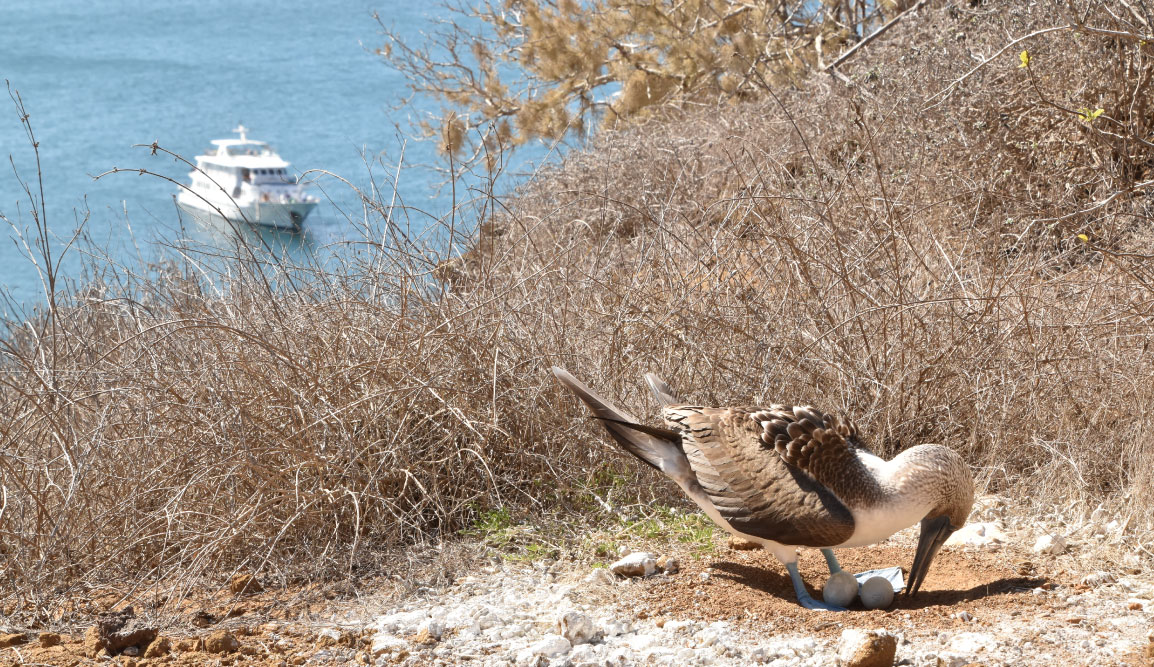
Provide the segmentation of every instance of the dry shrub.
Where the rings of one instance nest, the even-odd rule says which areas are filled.
[[[620,457],[546,371],[561,364],[639,415],[652,411],[639,376],[657,370],[693,400],[713,404],[800,400],[853,414],[875,449],[886,456],[917,442],[940,441],[966,453],[987,489],[1022,498],[1095,503],[1124,496],[1123,509],[1149,519],[1154,400],[1151,237],[1143,177],[1152,47],[1083,31],[1049,33],[1030,42],[1031,70],[1019,69],[1013,48],[941,95],[974,66],[969,52],[993,55],[1012,36],[1067,22],[1062,11],[1007,3],[948,5],[912,16],[857,57],[848,73],[857,86],[820,78],[755,105],[702,109],[608,136],[536,181],[484,222],[482,237],[467,256],[442,264],[398,233],[391,208],[376,207],[387,233],[367,229],[364,250],[348,259],[343,278],[299,268],[294,290],[274,289],[250,271],[220,277],[221,293],[183,266],[163,268],[124,287],[91,288],[30,322],[12,322],[4,338],[0,435],[0,543],[7,610],[35,607],[68,587],[121,578],[140,582],[248,569],[324,577],[364,566],[364,553],[459,531],[488,508],[510,508],[520,517],[595,512],[590,496],[613,491],[612,503],[676,497],[657,476]],[[1101,29],[1136,29],[1101,10],[1092,16]],[[1066,108],[1104,107],[1104,116],[1088,123]]]

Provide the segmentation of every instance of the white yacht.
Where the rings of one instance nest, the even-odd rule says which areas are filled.
[[[248,139],[246,135],[247,128],[239,126],[232,131],[239,134],[239,139],[224,139],[212,140],[213,147],[196,157],[196,169],[190,172],[191,184],[180,191],[176,201],[182,209],[197,217],[225,218],[233,222],[297,230],[318,203],[318,199],[306,192],[306,188],[288,171],[290,164],[282,159],[267,143]]]

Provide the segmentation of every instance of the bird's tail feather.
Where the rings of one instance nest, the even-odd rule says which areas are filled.
[[[566,371],[558,367],[553,367],[552,371],[559,381],[581,399],[601,422],[616,442],[637,458],[670,476],[680,484],[696,482],[696,478],[681,447],[681,437],[677,432],[667,429],[643,425],[634,417],[598,395]]]
[[[675,405],[685,403],[673,388],[667,383],[654,373],[646,373],[645,379],[656,399],[662,406]]]

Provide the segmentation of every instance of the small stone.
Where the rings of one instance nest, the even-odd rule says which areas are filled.
[[[596,651],[592,645],[588,644],[584,644],[573,647],[568,656],[569,661],[574,665],[579,665],[594,662],[596,658]]]
[[[584,614],[577,612],[568,612],[561,617],[558,622],[559,634],[575,646],[593,641],[597,634],[596,629],[591,619]]]
[[[530,655],[548,658],[552,658],[569,652],[572,646],[568,639],[559,635],[553,634],[548,634],[528,648]]]
[[[430,618],[421,625],[418,634],[424,633],[430,638],[434,640],[440,640],[445,631],[445,623],[438,619]]]
[[[838,664],[844,667],[892,667],[896,655],[897,643],[896,637],[883,630],[864,631],[859,629],[848,629],[843,632],[839,641],[837,654]]]
[[[1104,571],[1099,571],[1088,574],[1081,579],[1080,583],[1087,586],[1095,587],[1100,586],[1105,584],[1116,583],[1117,579],[1112,573]]]
[[[229,583],[229,588],[234,594],[243,595],[251,595],[262,591],[263,587],[255,576],[249,573],[242,573],[231,576]]]
[[[687,631],[691,632],[696,629],[697,625],[694,621],[688,620],[667,620],[662,626],[665,631],[671,633],[677,633],[683,631]]]
[[[379,632],[372,637],[371,652],[374,657],[390,653],[398,653],[407,650],[408,646],[408,642],[385,632]]]
[[[1128,609],[1132,611],[1140,610],[1144,609],[1142,603],[1138,602],[1132,602],[1128,605]]]
[[[204,650],[209,653],[217,654],[230,653],[234,652],[239,649],[240,645],[239,641],[230,633],[224,630],[218,630],[204,639]]]
[[[603,623],[604,629],[603,634],[607,637],[614,637],[632,632],[632,623],[627,620],[623,620],[611,619]]]
[[[662,556],[656,560],[657,567],[666,574],[675,574],[679,572],[679,561],[676,557],[668,556]]]
[[[1002,529],[992,522],[984,522],[982,523],[968,523],[949,537],[945,543],[947,545],[963,545],[981,547],[987,547],[998,544],[1004,544],[1009,541]]]
[[[217,623],[220,620],[214,615],[205,610],[198,610],[191,615],[189,621],[194,626],[200,628],[208,627]]]
[[[596,568],[589,573],[585,578],[585,582],[597,586],[614,584],[614,578],[612,573],[606,568]]]
[[[634,552],[612,564],[609,568],[614,574],[630,577],[643,577],[652,575],[656,570],[656,562],[651,554],[644,552]]]
[[[758,542],[734,535],[730,535],[727,540],[727,547],[733,550],[752,550],[760,548],[762,545]]]
[[[168,654],[172,649],[171,641],[167,637],[159,636],[146,647],[143,656],[145,658],[155,658],[162,657]]]
[[[657,643],[657,639],[651,635],[638,633],[626,639],[626,643],[633,652],[641,652],[651,648]]]
[[[0,649],[8,648],[26,643],[28,639],[23,633],[13,633],[12,634],[0,635]]]
[[[1067,541],[1062,536],[1053,534],[1046,534],[1039,537],[1032,548],[1033,553],[1055,555],[1060,554],[1066,550],[1067,546]]]
[[[154,640],[158,633],[158,628],[149,626],[135,617],[132,606],[121,611],[101,614],[94,625],[87,629],[84,640],[84,651],[91,657],[95,657],[103,650],[109,655],[117,655],[129,646],[146,646]]]
[[[58,645],[62,643],[62,638],[58,633],[45,632],[38,635],[38,640],[41,647],[46,648]]]
[[[132,657],[136,657],[140,655],[141,652],[138,646],[129,646],[122,649],[121,655]]]

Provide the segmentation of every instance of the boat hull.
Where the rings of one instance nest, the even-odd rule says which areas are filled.
[[[185,197],[178,197],[177,202],[181,209],[199,219],[207,218],[224,219],[232,223],[266,227],[284,230],[298,230],[317,205],[317,201],[275,202],[255,202],[243,205],[231,202],[219,205],[218,210],[199,200]]]

